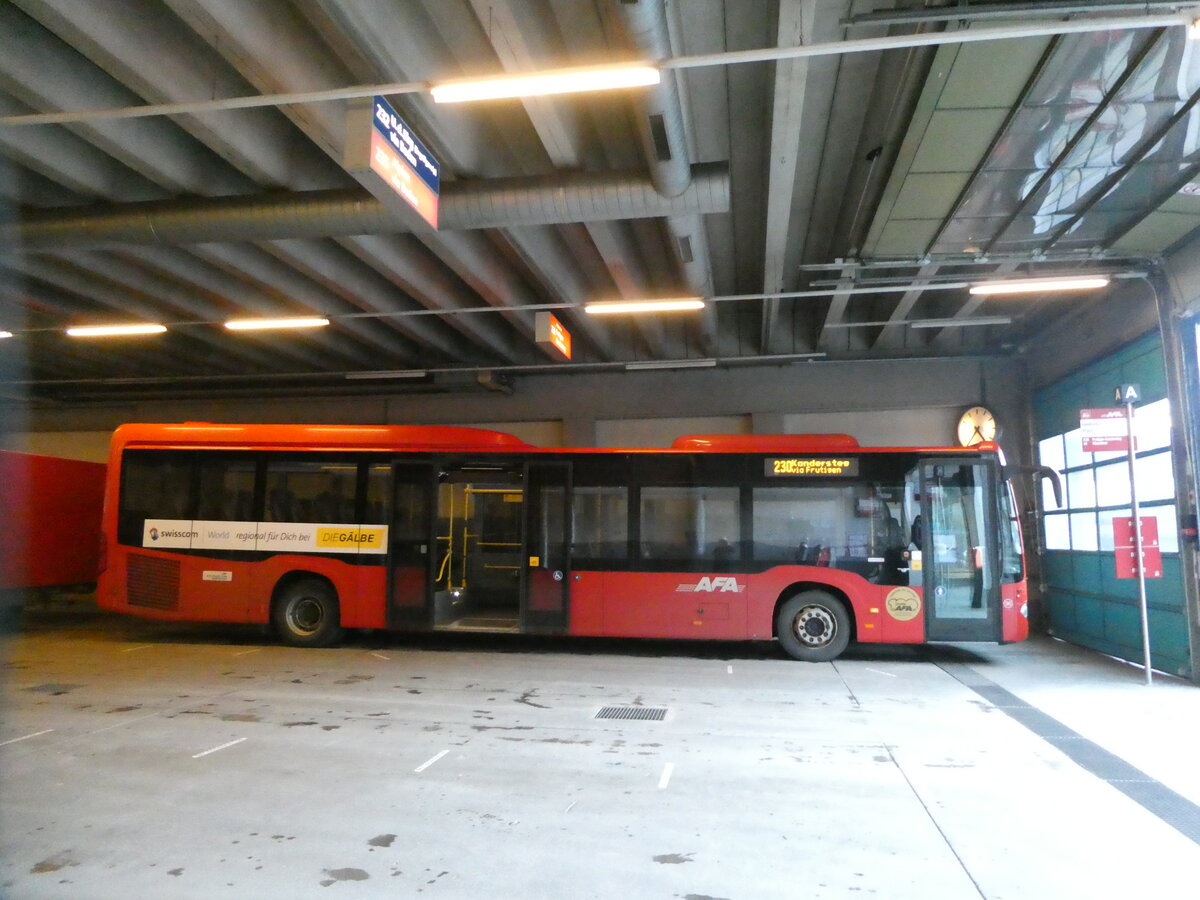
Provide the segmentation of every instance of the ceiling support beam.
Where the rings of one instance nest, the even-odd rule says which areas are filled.
[[[817,339],[817,347],[823,349],[829,348],[835,331],[840,331],[839,326],[846,322],[849,303],[854,287],[854,269],[850,265],[843,269],[837,285],[831,297],[826,315]]]
[[[783,291],[786,276],[784,265],[790,237],[788,226],[791,221],[797,164],[802,136],[802,124],[810,63],[804,59],[778,62],[775,67],[773,111],[771,119],[771,143],[769,151],[763,289],[765,295]],[[780,46],[799,46],[812,38],[816,12],[816,0],[780,0],[777,42]],[[768,299],[763,305],[760,341],[762,352],[767,354],[776,352],[779,341],[781,302]]]
[[[954,341],[963,341],[962,328],[952,327],[931,331],[925,347],[948,350]],[[958,320],[968,319],[986,302],[991,298],[985,295],[974,295],[968,294],[967,298],[951,318]],[[989,280],[1004,280],[1018,270],[1021,264],[1014,262],[1007,262],[997,266],[989,276]],[[1026,297],[1023,306],[1027,307],[1033,298]],[[1019,298],[1016,303],[1022,302]]]
[[[887,323],[877,336],[872,348],[874,350],[903,348],[906,335],[905,321],[925,291],[925,287],[938,271],[938,264],[923,265],[914,275],[911,287],[905,291],[889,316]]]

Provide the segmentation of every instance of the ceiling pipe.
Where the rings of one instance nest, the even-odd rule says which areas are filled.
[[[132,244],[184,245],[193,243],[271,240],[328,236],[407,232],[407,227],[367,191],[357,189],[178,200],[47,210],[22,210],[15,221],[0,226],[0,245],[16,245],[29,249]],[[696,178],[680,197],[662,198],[645,176],[584,174],[475,182],[446,182],[440,208],[441,231],[446,231],[683,215],[728,211],[730,202],[729,173],[723,164],[696,166]]]
[[[674,76],[668,74],[659,84],[639,92],[637,103],[642,114],[637,117],[636,125],[655,185],[661,194],[670,197],[683,193],[691,180],[685,128]],[[672,55],[664,5],[661,0],[627,0],[618,6],[635,47],[651,60],[666,60]]]
[[[1039,2],[969,3],[960,2],[951,6],[890,10],[851,15],[841,20],[841,24],[851,27],[865,25],[882,26],[954,21],[960,22],[1037,17],[1050,17],[1061,18],[1073,15],[1089,15],[1101,12],[1106,14],[1148,12],[1152,9],[1174,11],[1186,5],[1179,0],[1138,0],[1134,2],[1112,2],[1108,0],[1087,0],[1083,2],[1050,2],[1039,0]]]
[[[668,198],[686,195],[694,186],[694,168],[691,163],[685,122],[675,74],[666,71],[660,83],[639,93],[635,101],[639,114],[635,118],[644,156],[649,166],[652,180],[659,193]],[[696,211],[671,213],[666,222],[675,255],[690,292],[699,296],[710,296],[715,292],[705,222]],[[618,7],[634,45],[651,60],[666,60],[673,56],[664,0],[627,0]],[[701,340],[707,353],[714,349],[716,336],[716,316],[712,309],[706,309],[702,316]],[[729,208],[728,202],[723,210],[707,210],[726,212]]]

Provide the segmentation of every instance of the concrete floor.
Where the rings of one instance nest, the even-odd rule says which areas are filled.
[[[53,603],[27,608],[20,633],[5,640],[0,747],[0,896],[14,898],[481,897],[496,898],[1028,898],[1193,896],[1200,892],[1200,766],[1200,689],[1165,676],[1147,690],[1137,670],[1047,639],[1007,647],[857,648],[832,665],[789,662],[771,645],[535,640],[513,637],[356,635],[341,649],[301,650],[273,645],[255,629],[154,624],[110,616],[85,605]],[[667,709],[664,721],[597,720],[596,711],[606,705]],[[1080,747],[1128,765],[1107,781],[1078,763]],[[1144,788],[1174,799],[1174,813],[1140,797]]]

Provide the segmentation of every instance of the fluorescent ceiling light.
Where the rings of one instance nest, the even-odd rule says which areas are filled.
[[[636,301],[610,301],[589,303],[584,305],[584,311],[589,314],[623,314],[691,310],[697,310],[705,308],[705,302],[698,298],[674,298],[667,299]]]
[[[295,317],[291,318],[267,319],[250,319],[230,320],[225,323],[225,327],[230,330],[257,330],[324,327],[330,324],[329,319],[322,317]]]
[[[1061,291],[1092,290],[1106,287],[1111,282],[1108,276],[1086,276],[1076,277],[989,282],[973,285],[969,292],[974,295],[992,295],[1038,293]]]
[[[356,372],[346,373],[344,377],[349,380],[390,379],[413,379],[426,377],[427,373],[425,370],[397,370],[395,371],[386,371]]]
[[[660,83],[662,74],[656,67],[643,64],[631,65],[562,69],[527,75],[453,81],[435,85],[429,90],[436,103],[445,103],[595,91],[653,85]]]
[[[12,332],[8,331],[0,331],[0,339],[12,338],[14,336]]]
[[[141,324],[114,325],[104,326],[87,326],[73,327],[66,329],[66,334],[73,337],[95,337],[140,335],[157,334],[166,332],[167,328],[160,324],[145,323]]]
[[[627,371],[673,369],[708,368],[714,367],[718,364],[716,359],[695,359],[693,360],[672,360],[637,362],[627,363],[625,367]]]
[[[956,318],[936,318],[913,320],[903,323],[913,328],[930,328],[963,327],[986,325],[1006,325],[1012,322],[1011,316],[982,316],[980,317]]]

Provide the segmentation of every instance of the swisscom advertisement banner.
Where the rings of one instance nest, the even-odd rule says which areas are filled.
[[[149,548],[172,549],[336,553],[386,553],[388,526],[348,524],[329,524],[146,519],[143,531],[143,546]]]

